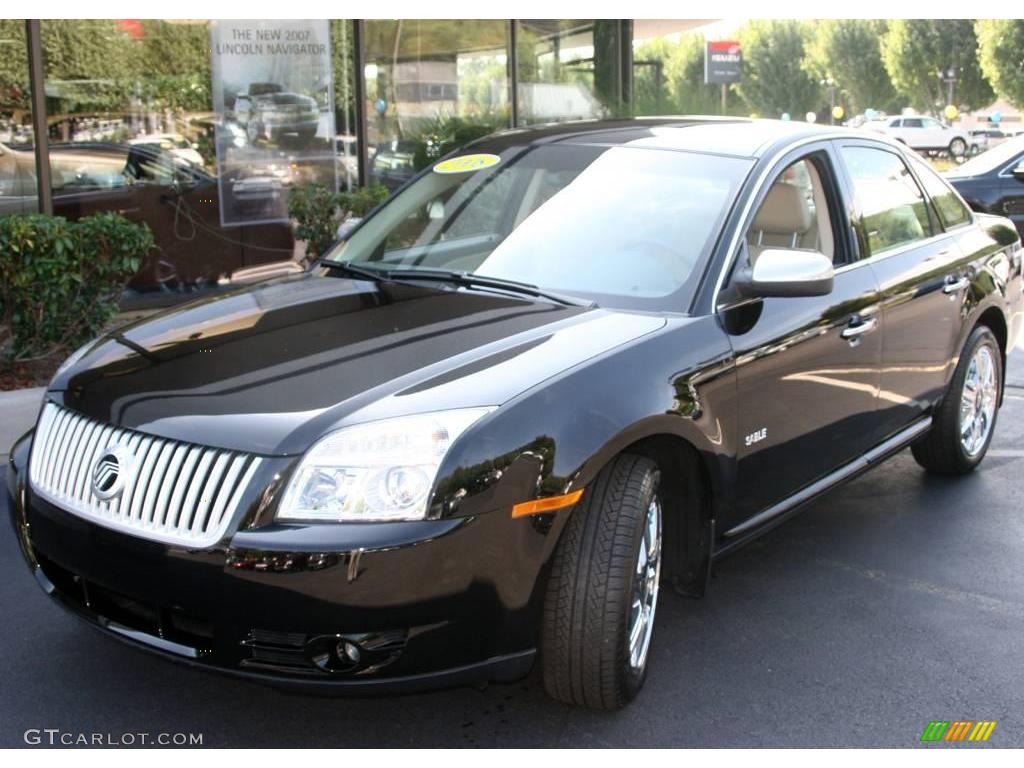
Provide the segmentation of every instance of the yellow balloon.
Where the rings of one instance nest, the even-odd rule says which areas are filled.
[[[954,120],[958,117],[959,113],[958,108],[954,105],[950,104],[945,107],[944,112],[945,117],[949,120]]]
[[[842,120],[845,115],[845,111],[843,107],[839,105],[835,105],[832,110],[832,117],[836,120]]]

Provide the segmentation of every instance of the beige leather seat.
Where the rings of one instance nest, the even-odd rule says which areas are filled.
[[[809,204],[804,190],[792,184],[783,182],[773,184],[760,208],[748,233],[748,240],[751,263],[755,261],[760,252],[767,248],[802,248],[815,247],[817,239],[815,232],[816,227],[815,216]]]

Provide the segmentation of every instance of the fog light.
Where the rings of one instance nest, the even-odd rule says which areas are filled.
[[[361,653],[358,646],[348,641],[342,641],[338,643],[336,651],[337,655],[340,659],[346,659],[353,664],[359,664],[361,657]]]

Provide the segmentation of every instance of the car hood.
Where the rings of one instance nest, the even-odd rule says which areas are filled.
[[[100,421],[173,439],[270,455],[290,455],[304,451],[326,431],[341,425],[397,415],[452,408],[499,405],[554,375],[663,326],[664,318],[532,301],[504,294],[400,283],[373,283],[307,273],[190,303],[101,337],[51,383],[50,398]]]

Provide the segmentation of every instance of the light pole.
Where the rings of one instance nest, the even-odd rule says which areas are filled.
[[[835,120],[834,114],[835,108],[835,94],[837,85],[835,80],[831,76],[827,76],[820,80],[820,85],[828,89],[829,95],[829,108],[830,124],[835,125]]]
[[[940,83],[947,85],[947,105],[954,105],[955,84],[958,80],[960,68],[951,65],[946,71],[940,70],[936,73]]]

